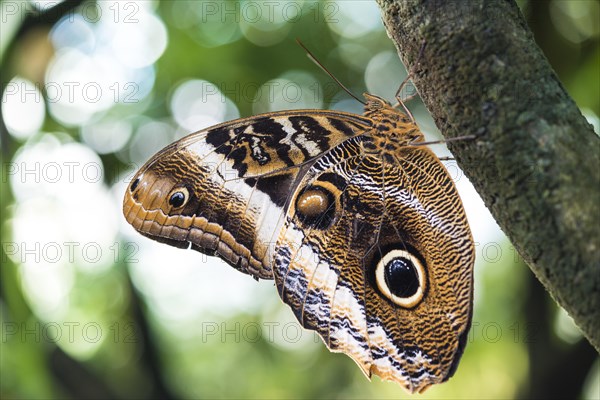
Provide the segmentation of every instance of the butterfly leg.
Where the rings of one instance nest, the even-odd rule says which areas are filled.
[[[450,142],[466,140],[472,140],[477,138],[477,135],[465,135],[461,136],[457,136],[457,137],[438,140],[425,142],[412,142],[407,145],[411,146],[424,146],[438,144],[446,143]]]
[[[418,95],[418,94],[414,85],[411,85],[411,89],[407,96],[403,94],[404,90],[407,85],[414,75],[414,69],[419,63],[423,55],[426,43],[427,42],[423,41],[417,57],[417,61],[416,62],[408,73],[405,79],[401,83],[395,95],[395,99],[399,102],[394,105],[394,109],[395,108],[401,105],[414,123],[414,118],[411,113],[405,105],[405,103],[411,100]]]

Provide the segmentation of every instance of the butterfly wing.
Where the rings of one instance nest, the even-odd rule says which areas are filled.
[[[460,200],[449,174],[431,151],[423,147],[404,147],[393,154],[375,147],[371,136],[361,135],[344,142],[331,150],[312,165],[297,187],[276,247],[274,274],[279,293],[304,327],[317,331],[331,350],[349,354],[369,377],[373,373],[387,380],[397,381],[411,392],[423,390],[432,384],[446,381],[453,373],[464,347],[471,316],[472,291],[473,243]]]
[[[221,257],[234,267],[257,278],[275,278],[279,293],[305,327],[317,331],[331,350],[349,354],[369,377],[372,373],[400,383],[410,391],[422,391],[431,384],[445,381],[454,372],[464,346],[471,316],[473,244],[462,206],[453,184],[441,163],[429,150],[421,147],[388,147],[387,139],[413,141],[422,137],[415,125],[380,99],[368,95],[365,117],[347,113],[312,110],[288,111],[232,121],[191,135],[163,149],[139,170],[125,194],[123,210],[128,222],[143,235],[179,247],[188,247]]]
[[[190,135],[170,145],[154,156],[136,173],[124,197],[123,212],[128,222],[144,236],[179,247],[190,247],[211,255],[218,255],[236,268],[259,278],[272,279],[271,262],[272,251],[286,211],[289,197],[303,173],[319,155],[367,128],[372,120],[354,114],[314,110],[299,110],[268,114],[227,122]]]

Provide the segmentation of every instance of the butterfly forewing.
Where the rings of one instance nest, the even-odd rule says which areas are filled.
[[[145,236],[179,247],[192,247],[207,254],[220,256],[236,268],[260,278],[272,279],[270,256],[282,223],[288,199],[301,173],[318,156],[366,128],[371,120],[352,114],[313,110],[266,114],[225,123],[190,135],[167,147],[147,162],[133,178],[132,183],[124,198],[124,213],[127,221]]]

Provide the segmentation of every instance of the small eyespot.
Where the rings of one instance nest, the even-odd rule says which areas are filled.
[[[336,210],[335,200],[332,193],[328,190],[319,186],[309,186],[302,191],[297,197],[295,205],[296,213],[301,222],[311,227],[319,229],[326,229],[331,225],[334,219]]]
[[[171,192],[168,202],[174,208],[179,208],[186,204],[189,199],[189,190],[185,187],[178,187]]]
[[[417,256],[406,250],[394,249],[386,253],[378,262],[376,266],[375,279],[378,289],[383,295],[394,303],[405,308],[411,308],[417,305],[422,299],[424,295],[426,287],[426,271],[424,265]]]
[[[137,188],[140,181],[140,179],[138,176],[133,182],[130,187],[130,191],[133,192]]]

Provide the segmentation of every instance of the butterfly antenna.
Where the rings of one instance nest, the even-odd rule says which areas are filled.
[[[364,105],[366,105],[366,103],[354,94],[343,84],[322,64],[304,44],[296,37],[296,42],[305,50],[309,59],[310,59],[317,65],[327,74],[346,92],[352,97]]]

